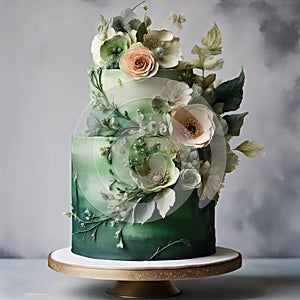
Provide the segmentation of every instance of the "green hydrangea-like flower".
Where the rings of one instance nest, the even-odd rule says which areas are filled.
[[[118,68],[120,58],[124,52],[128,49],[127,41],[123,36],[117,35],[106,41],[101,45],[100,49],[100,53],[101,57],[106,63],[106,67],[109,68]]]

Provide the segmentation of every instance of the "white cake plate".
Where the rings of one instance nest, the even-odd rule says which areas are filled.
[[[81,256],[72,253],[70,248],[64,248],[51,252],[48,257],[48,266],[55,271],[69,275],[86,278],[106,280],[118,280],[107,292],[112,295],[125,298],[160,298],[178,295],[181,291],[172,284],[169,280],[181,280],[192,279],[211,276],[230,272],[240,268],[242,264],[242,257],[240,253],[231,249],[221,247],[217,247],[215,254],[209,256],[191,259],[173,260],[143,261],[132,261],[110,260],[94,259]]]

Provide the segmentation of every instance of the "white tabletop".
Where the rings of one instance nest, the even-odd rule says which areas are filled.
[[[268,299],[272,300],[277,299],[300,299],[300,259],[243,259],[243,268],[228,274],[193,280],[174,281],[175,285],[184,292],[182,294],[172,299],[215,299]],[[113,285],[113,281],[106,281],[86,279],[73,277],[58,273],[51,270],[47,267],[47,259],[0,259],[0,300],[38,299],[48,300],[63,300],[116,299],[106,294],[105,290]]]

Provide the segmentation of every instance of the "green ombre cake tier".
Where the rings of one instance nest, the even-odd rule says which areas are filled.
[[[72,252],[87,257],[102,259],[137,260],[183,259],[210,255],[215,252],[215,240],[214,217],[215,202],[211,202],[202,209],[198,208],[198,198],[196,192],[178,192],[176,197],[181,199],[171,213],[163,219],[154,216],[154,220],[141,224],[132,224],[128,222],[117,222],[110,218],[106,219],[107,212],[106,199],[102,198],[101,193],[108,189],[112,175],[107,174],[109,167],[104,158],[95,154],[95,149],[106,143],[103,137],[87,137],[73,136],[72,167],[72,201],[73,211],[77,218],[73,218]],[[121,236],[117,234],[120,230]],[[117,246],[120,242],[121,237],[121,245]]]

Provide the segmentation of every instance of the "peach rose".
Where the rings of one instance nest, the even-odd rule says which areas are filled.
[[[157,62],[149,49],[145,47],[142,43],[136,43],[127,50],[121,58],[119,66],[122,71],[134,79],[145,78],[153,76],[157,73],[159,66],[158,62]]]

